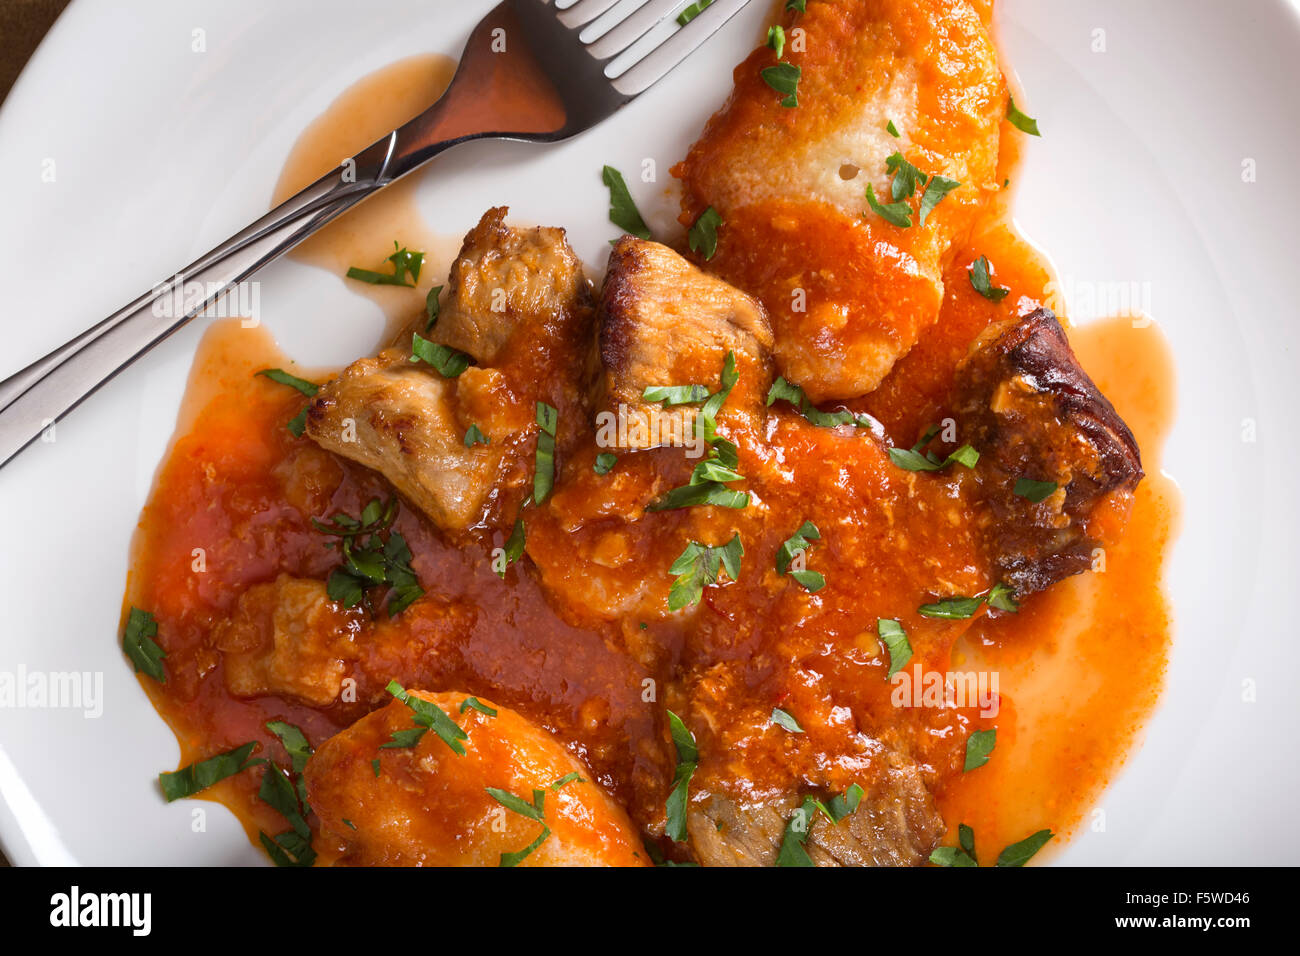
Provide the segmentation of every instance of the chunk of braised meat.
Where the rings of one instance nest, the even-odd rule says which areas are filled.
[[[678,404],[665,408],[661,402],[648,402],[643,398],[646,387],[700,386],[700,394],[717,391],[728,351],[734,354],[739,380],[726,402],[728,409],[761,409],[772,374],[770,356],[773,338],[764,309],[755,299],[695,267],[674,251],[660,244],[624,235],[612,250],[597,315],[602,372],[597,391],[597,408],[627,417],[630,425],[620,429],[620,448],[647,448],[671,443],[662,436],[692,436],[699,404]]]
[[[624,811],[593,782],[591,773],[549,733],[511,710],[484,700],[469,704],[465,694],[410,691],[412,704],[438,707],[443,714],[436,727],[421,734],[413,708],[396,699],[321,744],[304,769],[308,800],[321,822],[321,842],[339,865],[446,866],[499,866],[544,838],[517,863],[524,866],[632,866],[645,864],[640,842]],[[528,815],[502,803],[488,788],[504,791],[531,809]],[[414,743],[398,735],[420,735]]]
[[[444,530],[466,529],[480,518],[507,449],[506,436],[484,424],[478,426],[489,438],[489,443],[467,447],[463,437],[470,426],[457,415],[457,381],[444,378],[429,366],[415,363],[406,349],[393,348],[353,363],[342,374],[321,388],[308,410],[306,432],[320,446],[382,473],[406,499]]]
[[[345,710],[365,711],[386,699],[385,686],[394,674],[431,678],[451,668],[457,639],[474,626],[475,610],[460,602],[445,602],[426,595],[408,608],[396,622],[383,617],[372,622],[360,608],[347,609],[328,598],[326,582],[282,574],[273,581],[251,586],[239,599],[231,615],[213,626],[213,643],[222,656],[225,682],[230,694],[239,697],[275,695],[298,699],[317,707],[329,707],[343,702]],[[345,678],[355,683],[350,701],[340,701]]]
[[[1127,514],[1132,494],[1143,475],[1139,450],[1132,433],[1077,361],[1059,321],[1044,307],[1022,318],[991,326],[977,341],[957,373],[955,412],[963,439],[980,451],[979,472],[993,519],[991,527],[993,558],[1002,579],[1022,595],[1039,591],[1064,578],[1090,568],[1094,549],[1105,544],[1105,517],[1109,513]],[[1056,484],[1056,489],[1038,503],[1014,492],[1019,479]]]
[[[492,366],[502,364],[508,347],[516,348],[549,326],[557,332],[575,326],[586,333],[593,297],[581,263],[567,241],[565,229],[550,227],[518,228],[505,225],[508,207],[493,207],[467,235],[449,274],[447,300],[429,339],[470,355],[479,365]]]
[[[856,810],[836,823],[815,811],[807,821],[806,852],[817,866],[908,866],[923,863],[942,838],[946,827],[915,763],[900,754],[890,752],[883,759],[883,766],[874,774]],[[747,804],[721,794],[713,794],[696,801],[687,819],[692,848],[699,862],[708,866],[771,866],[776,864],[791,818],[800,807],[803,798],[794,794]]]
[[[518,229],[504,225],[505,207],[490,209],[468,236],[451,270],[449,300],[431,331],[423,316],[394,347],[354,363],[319,391],[308,411],[305,433],[323,447],[380,472],[412,503],[444,531],[461,532],[489,519],[491,504],[505,486],[523,486],[530,479],[520,464],[528,457],[536,430],[536,401],[544,401],[559,409],[569,435],[584,409],[584,371],[563,358],[589,341],[593,308],[590,287],[562,229]],[[479,363],[451,376],[411,355],[411,331]]]

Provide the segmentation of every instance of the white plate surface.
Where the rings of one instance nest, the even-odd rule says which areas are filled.
[[[1106,833],[1082,832],[1058,860],[1078,864],[1294,863],[1300,843],[1294,816],[1300,707],[1292,690],[1300,654],[1293,599],[1297,583],[1297,322],[1294,292],[1300,144],[1300,23],[1283,0],[1001,0],[997,13],[1003,53],[1045,135],[1029,144],[1015,208],[1023,233],[1048,250],[1065,283],[1140,282],[1177,355],[1179,415],[1164,460],[1184,492],[1184,525],[1168,575],[1177,628],[1167,690],[1141,749],[1105,797]],[[287,151],[305,125],[356,79],[403,56],[434,51],[456,56],[487,0],[396,0],[360,7],[352,0],[133,0],[76,0],[52,30],[0,111],[0,274],[6,294],[0,376],[16,370],[118,307],[264,212]],[[129,539],[170,432],[202,325],[198,322],[162,344],[0,473],[1,670],[103,674],[103,710],[0,709],[0,843],[15,863],[216,864],[258,860],[230,813],[209,804],[206,833],[192,832],[193,803],[162,804],[155,773],[174,765],[178,747],[130,675],[115,641]],[[445,156],[422,181],[418,199],[425,218],[444,234],[463,233],[489,204],[508,204],[521,220],[565,225],[587,263],[600,267],[612,235],[598,169],[657,159],[662,178],[730,89],[730,71],[760,35],[770,4],[756,0],[683,68],[602,127],[558,147],[477,143]],[[377,307],[322,271],[283,261],[262,274],[262,317],[289,353],[305,363],[343,363],[373,346],[384,322]],[[670,225],[673,205],[638,194],[652,227]],[[206,52],[192,51],[193,30],[204,30]],[[1256,441],[1243,441],[1244,421],[1254,422]]]

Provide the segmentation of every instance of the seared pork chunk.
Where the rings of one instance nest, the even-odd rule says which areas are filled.
[[[499,365],[506,350],[520,332],[529,333],[541,324],[570,324],[590,307],[590,288],[581,263],[569,245],[563,229],[546,227],[523,229],[505,226],[506,206],[490,209],[466,237],[448,278],[448,298],[430,338],[473,357],[481,365]]]
[[[592,780],[592,774],[549,733],[509,709],[480,700],[475,707],[464,694],[411,691],[414,707],[441,709],[435,728],[422,734],[413,745],[394,746],[394,735],[420,730],[415,708],[397,699],[321,744],[306,766],[308,801],[321,821],[321,840],[342,865],[514,866],[513,854],[522,866],[643,866],[641,844],[625,813]],[[523,814],[501,793],[494,795],[489,788],[514,796],[529,811]]]
[[[449,301],[427,339],[469,356],[478,363],[452,379],[411,356],[409,331],[399,345],[353,364],[319,391],[308,412],[306,433],[322,447],[379,471],[412,503],[444,531],[462,531],[485,519],[493,497],[511,472],[514,484],[528,480],[509,467],[531,449],[519,447],[536,432],[535,403],[541,399],[558,408],[568,430],[578,418],[584,370],[562,360],[562,352],[589,337],[592,308],[590,287],[561,229],[517,229],[504,225],[505,207],[491,209],[469,234],[451,271]],[[466,438],[475,427],[488,443]],[[410,330],[424,335],[424,317]]]
[[[214,626],[213,644],[222,652],[226,686],[233,695],[246,697],[275,694],[296,698],[318,706],[327,706],[337,700],[346,668],[345,661],[354,656],[353,640],[361,625],[362,615],[358,610],[348,611],[328,599],[325,582],[280,575],[275,581],[256,585],[241,595],[233,615]]]
[[[383,616],[372,621],[361,607],[346,609],[328,598],[326,582],[281,574],[273,581],[251,586],[239,599],[232,614],[213,627],[213,644],[221,652],[226,688],[238,698],[281,694],[323,708],[339,703],[344,678],[355,682],[353,704],[365,710],[387,698],[384,689],[393,674],[433,677],[445,670],[455,654],[455,640],[473,628],[475,611],[461,602],[447,602],[424,596],[394,620]]]
[[[624,235],[613,248],[598,312],[601,360],[603,367],[598,408],[628,417],[630,426],[619,429],[621,448],[643,448],[672,443],[692,434],[699,404],[679,404],[666,408],[659,402],[644,400],[646,387],[699,386],[700,397],[717,390],[728,351],[734,353],[739,380],[727,401],[727,408],[760,409],[772,376],[769,354],[774,340],[762,305],[743,292],[699,270],[666,246]],[[630,425],[632,419],[646,423],[643,427]]]
[[[503,436],[489,434],[489,444],[466,448],[464,437],[467,427],[458,420],[455,407],[456,384],[425,364],[413,362],[407,350],[394,348],[352,364],[341,375],[321,388],[308,410],[306,433],[321,446],[383,473],[396,489],[440,527],[453,531],[469,527],[480,516],[505,452]]]
[[[916,765],[897,753],[889,753],[855,812],[834,823],[817,811],[806,822],[808,837],[805,848],[815,866],[894,866],[917,865],[925,861],[944,835],[945,825]],[[710,866],[775,866],[790,821],[803,802],[795,795],[745,804],[722,794],[712,794],[697,801],[688,815],[688,827],[692,848],[700,863]]]
[[[1042,590],[1062,578],[1089,569],[1095,548],[1103,544],[1104,516],[1113,509],[1126,516],[1133,491],[1143,476],[1139,451],[1133,434],[1079,364],[1056,317],[1046,308],[989,328],[974,345],[958,373],[956,413],[963,437],[980,451],[981,479],[995,520],[992,525],[994,560],[1002,578],[1022,595]],[[1055,484],[1056,489],[1041,488],[1046,497],[1038,503],[1014,492],[1019,479]]]

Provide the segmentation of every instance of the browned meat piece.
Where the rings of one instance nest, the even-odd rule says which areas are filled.
[[[455,640],[474,626],[474,608],[425,596],[392,621],[384,616],[372,621],[360,607],[348,610],[328,599],[326,582],[281,574],[275,581],[252,586],[240,598],[232,615],[213,626],[213,642],[222,655],[226,687],[235,696],[283,695],[323,707],[341,703],[365,710],[386,698],[385,687],[394,674],[435,678],[455,660]],[[354,681],[351,694],[340,696],[344,679]]]
[[[506,436],[489,434],[490,443],[467,448],[463,440],[467,427],[458,420],[454,403],[457,384],[423,363],[412,362],[408,351],[395,348],[353,363],[338,377],[321,388],[308,411],[306,433],[321,446],[380,472],[411,502],[440,527],[449,530],[465,529],[479,518],[502,461]]]
[[[557,351],[588,342],[593,309],[589,284],[561,229],[517,229],[504,225],[505,208],[490,209],[467,238],[451,271],[449,301],[427,339],[465,353],[478,362],[454,378],[444,378],[429,365],[411,360],[411,330],[424,334],[424,317],[391,349],[355,363],[320,390],[308,412],[306,433],[322,447],[381,472],[406,498],[445,531],[464,531],[487,518],[495,490],[530,479],[510,466],[530,450],[523,441],[535,433],[535,402],[542,399],[558,409],[570,439],[581,415],[583,368],[555,367]],[[489,442],[466,447],[466,433],[476,426]]]
[[[646,421],[646,427],[619,429],[627,438],[616,447],[642,448],[679,442],[653,439],[655,435],[691,436],[698,405],[679,405],[664,409],[660,403],[646,403],[642,396],[646,387],[700,385],[704,392],[717,391],[728,351],[735,353],[739,381],[727,400],[727,408],[761,409],[772,375],[769,354],[774,340],[764,311],[759,302],[722,281],[709,276],[663,245],[625,236],[614,246],[598,311],[600,354],[604,369],[600,392],[604,410]]]
[[[1048,309],[1040,309],[1023,318],[991,327],[975,344],[958,373],[956,413],[963,438],[981,452],[980,475],[994,519],[992,529],[996,565],[1003,579],[1023,596],[1090,567],[1093,549],[1104,543],[1108,514],[1126,515],[1131,496],[1143,475],[1139,452],[1132,433],[1078,363],[1059,322]],[[1056,483],[1058,489],[1038,504],[1014,493],[1015,483],[1021,479]]]
[[[273,582],[256,585],[241,595],[233,615],[213,628],[213,641],[223,655],[225,683],[231,694],[243,697],[276,694],[297,698],[318,706],[326,706],[337,700],[345,672],[345,660],[354,656],[353,640],[362,623],[359,611],[346,611],[328,599],[323,581],[295,578],[282,574]]]
[[[915,764],[893,752],[854,812],[835,824],[817,812],[811,823],[805,850],[817,866],[901,866],[922,864],[943,837],[945,826]],[[714,794],[697,802],[688,816],[688,829],[693,851],[701,864],[712,866],[770,866],[776,863],[788,822],[802,802],[793,794],[778,800],[745,806],[726,796]]]
[[[341,865],[499,866],[505,854],[519,854],[545,833],[549,834],[518,863],[524,866],[634,866],[646,863],[640,841],[623,811],[592,780],[592,774],[549,733],[511,710],[483,701],[480,706],[494,708],[494,716],[465,705],[465,694],[410,692],[418,707],[423,701],[438,707],[465,737],[453,741],[463,752],[457,753],[435,732],[425,732],[414,745],[394,746],[393,734],[418,729],[413,709],[397,699],[324,742],[308,762],[305,773],[309,801],[320,820],[322,849]],[[540,821],[506,806],[488,791],[488,787],[506,791],[531,807],[541,804]]]
[[[572,318],[590,307],[591,291],[580,262],[559,227],[522,229],[505,226],[506,206],[490,209],[466,237],[448,278],[448,300],[429,338],[472,356],[481,365],[498,365],[519,331],[532,331],[534,326],[546,323],[572,324]]]

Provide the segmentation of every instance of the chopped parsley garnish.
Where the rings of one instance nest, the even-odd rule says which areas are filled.
[[[792,64],[783,62],[763,69],[759,72],[763,80],[775,91],[785,95],[781,101],[781,107],[792,108],[798,106],[797,90],[801,75],[801,68]]]
[[[332,571],[327,581],[327,596],[349,609],[362,603],[373,616],[375,610],[371,592],[382,587],[392,593],[387,604],[388,617],[393,618],[424,593],[410,564],[412,554],[402,535],[390,529],[398,508],[398,501],[395,495],[384,504],[376,497],[365,506],[359,519],[340,513],[331,516],[329,525],[312,518],[312,524],[319,532],[340,538],[337,545],[343,558],[343,564]]]
[[[968,738],[967,742],[963,772],[968,772],[986,764],[996,745],[996,728],[973,732]]]
[[[840,409],[834,412],[825,412],[818,410],[808,398],[801,387],[790,383],[782,377],[778,377],[770,388],[765,403],[769,407],[779,400],[783,400],[792,404],[806,420],[818,427],[836,427],[842,425],[853,425],[874,430],[877,425],[876,421],[866,414],[856,414],[846,409]]]
[[[959,844],[964,851],[970,855],[973,860],[976,856],[973,829],[962,822],[958,827]]]
[[[820,540],[820,532],[812,521],[805,521],[792,536],[784,541],[777,551],[775,563],[777,574],[788,574],[811,593],[819,591],[826,583],[824,576],[818,572],[801,567],[789,570],[792,564],[811,547],[810,542],[814,540]]]
[[[676,20],[680,26],[685,26],[695,18],[714,2],[714,0],[696,0],[681,11]]]
[[[716,445],[719,441],[716,437],[716,418],[726,400],[739,379],[734,352],[729,350],[724,359],[724,363],[720,378],[720,389],[708,397],[700,412],[697,424],[706,440]]]
[[[691,404],[705,401],[710,395],[709,390],[703,385],[693,384],[681,386],[648,386],[643,390],[642,399],[647,402],[660,402],[665,408],[678,405]]]
[[[989,262],[986,256],[981,256],[973,262],[969,268],[969,276],[972,287],[981,295],[992,302],[999,302],[1009,293],[1010,289],[993,286],[989,271]]]
[[[932,864],[947,867],[977,867],[973,829],[964,823],[959,825],[958,831],[959,847],[940,847],[933,851],[929,859]],[[1050,829],[1043,829],[1018,842],[1009,845],[998,855],[995,867],[1021,867],[1039,851],[1054,835]]]
[[[687,813],[689,797],[689,783],[698,765],[698,750],[695,737],[676,714],[669,710],[667,714],[672,738],[677,754],[677,761],[673,785],[666,802],[666,812],[667,816],[666,833],[674,842],[684,842],[687,838]]]
[[[891,183],[891,195],[893,200],[897,201],[911,197],[918,188],[924,187],[928,179],[927,175],[905,159],[900,152],[895,152],[886,159],[886,168],[893,176]]]
[[[832,798],[829,804],[829,810],[832,820],[837,823],[844,818],[854,813],[859,805],[864,794],[863,788],[855,783],[848,787],[844,794]]]
[[[314,751],[301,729],[294,725],[281,721],[269,721],[265,725],[280,741],[290,759],[300,802],[305,809],[307,804],[305,780],[303,776],[306,764]]]
[[[278,866],[310,866],[316,856],[311,847],[312,833],[306,819],[305,802],[300,800],[299,793],[284,772],[273,763],[267,763],[258,794],[259,798],[285,817],[292,829],[286,833],[269,838],[265,833],[261,834],[263,844]],[[287,850],[292,858],[283,857],[270,849],[268,840],[282,851]],[[286,837],[297,838],[286,841]]]
[[[648,505],[646,511],[663,511],[703,505],[740,509],[749,506],[749,494],[725,487],[726,483],[741,480],[745,477],[738,472],[738,450],[734,444],[716,434],[716,416],[738,380],[734,353],[729,350],[724,361],[720,389],[707,397],[697,416],[695,429],[710,445],[709,455],[694,468],[689,484],[671,490],[657,501]],[[684,401],[693,402],[702,399],[697,391],[683,393]],[[702,386],[687,386],[691,389],[702,389]],[[658,393],[670,391],[659,388]]]
[[[294,388],[307,397],[314,397],[319,390],[320,386],[289,374],[280,369],[264,369],[254,374],[264,376],[280,384],[286,385]],[[301,436],[305,430],[306,418],[309,406],[304,406],[301,410],[287,425],[289,432],[296,438]]]
[[[408,287],[413,287],[417,284],[424,257],[424,252],[411,252],[394,241],[395,252],[383,261],[393,263],[393,272],[389,274],[352,267],[348,269],[346,274],[348,278],[376,285],[390,285]],[[408,274],[411,281],[407,282]]]
[[[670,590],[668,608],[673,611],[697,604],[701,600],[704,587],[718,583],[719,571],[724,569],[733,582],[739,579],[743,547],[738,532],[726,544],[719,546],[706,546],[692,540],[669,569],[669,573],[678,576]]]
[[[889,134],[895,138],[899,138],[901,134],[899,132],[896,126],[892,120],[889,120],[886,125],[886,129]]]
[[[505,566],[513,563],[521,558],[524,552],[526,541],[526,526],[522,517],[516,520],[511,532],[504,545]],[[505,575],[505,567],[501,567],[497,572],[498,576],[504,579]]]
[[[291,752],[294,769],[290,775],[268,760],[256,796],[289,822],[291,829],[272,837],[259,830],[257,837],[276,866],[311,866],[316,860],[316,851],[312,847],[312,830],[307,821],[307,814],[312,812],[307,803],[307,784],[303,783],[301,768],[308,764],[304,756],[300,762],[298,756]],[[299,745],[294,736],[302,736],[302,731],[288,723],[283,723],[278,726],[287,729],[287,734],[297,750]],[[311,748],[304,737],[300,743],[308,749],[307,757],[311,756]],[[271,728],[273,722],[265,725]]]
[[[123,650],[133,665],[136,672],[142,671],[160,683],[165,683],[166,678],[162,660],[167,656],[160,646],[152,639],[158,632],[157,622],[150,612],[142,611],[132,606],[130,610],[123,636]]]
[[[552,491],[554,482],[554,461],[555,443],[558,420],[558,413],[555,408],[539,400],[536,404],[536,421],[539,427],[535,456],[535,466],[533,500],[538,504],[543,503]]]
[[[912,649],[905,631],[899,621],[891,619],[877,619],[878,634],[889,653],[890,664],[886,679],[891,679],[903,667],[907,664],[912,655]]]
[[[440,314],[440,307],[439,296],[444,286],[436,286],[431,288],[426,297],[426,324],[424,330],[426,334],[430,332],[436,324]]]
[[[688,242],[691,250],[702,255],[706,261],[712,259],[716,252],[718,242],[717,229],[723,222],[722,218],[713,207],[709,206],[699,216],[688,232]]]
[[[1019,478],[1015,483],[1013,490],[1015,495],[1025,499],[1032,503],[1040,503],[1055,493],[1059,486],[1056,482],[1031,480],[1033,479]]]
[[[875,195],[873,185],[868,183],[865,191],[868,204],[873,212],[890,223],[901,228],[906,228],[912,225],[910,217],[912,206],[904,200],[883,204],[878,201]]]
[[[781,25],[773,25],[768,30],[766,42],[768,46],[774,50],[778,61],[782,58],[786,41],[786,37],[784,29]]]
[[[919,205],[918,226],[924,226],[929,215],[938,204],[953,190],[959,187],[961,183],[955,180],[935,174],[931,178]]]
[[[651,234],[631,197],[622,174],[611,166],[605,165],[602,170],[602,180],[609,189],[610,197],[609,220],[627,233],[647,241],[651,238]]]
[[[932,453],[923,454],[914,450],[895,448],[889,448],[889,456],[892,462],[899,467],[909,471],[938,471],[955,462],[962,464],[968,468],[974,468],[978,461],[980,454],[969,445],[962,445],[941,461]]]
[[[810,867],[814,865],[805,848],[812,826],[814,812],[820,812],[834,823],[839,823],[821,802],[812,796],[807,796],[799,808],[795,810],[786,826],[776,863],[777,867]]]
[[[477,424],[471,424],[464,437],[464,445],[468,448],[478,444],[489,445],[489,438],[484,434]]]
[[[578,771],[572,771],[553,782],[549,787],[552,791],[558,791],[564,787],[571,783],[584,783],[585,781]]]
[[[552,834],[544,819],[544,791],[535,788],[533,792],[533,802],[529,803],[509,792],[498,788],[489,787],[485,790],[500,804],[515,813],[542,824],[542,832],[535,840],[522,850],[500,854],[499,867],[512,867],[516,866],[542,845]]]
[[[973,597],[956,596],[933,603],[921,605],[918,609],[919,613],[927,617],[949,619],[968,619],[985,603],[994,608],[1014,613],[1019,610],[1014,588],[998,581],[985,596]]]
[[[923,226],[931,212],[950,192],[960,186],[960,182],[937,174],[930,177],[896,151],[886,159],[887,171],[892,174],[890,203],[882,203],[877,199],[872,183],[867,183],[866,196],[871,210],[892,224],[902,228],[911,227],[913,208],[909,200],[920,190],[924,188],[917,212],[917,225]],[[893,136],[899,135],[891,120],[888,128]]]
[[[593,468],[594,472],[599,475],[607,474],[614,466],[618,459],[613,453],[605,452],[597,455]]]
[[[1006,119],[1014,126],[1024,132],[1036,136],[1041,136],[1036,119],[1030,117],[1017,108],[1013,98],[1009,97]]]
[[[983,598],[958,596],[922,605],[917,609],[920,614],[927,617],[947,619],[967,619],[973,616],[983,602]]]
[[[265,832],[259,831],[259,839],[267,853],[277,867],[309,867],[313,865],[316,855],[309,838],[305,838],[293,829],[273,837],[268,836]]]
[[[922,452],[923,448],[940,432],[937,426],[931,426],[911,449],[890,448],[888,453],[892,462],[899,467],[909,471],[938,471],[955,462],[963,465],[968,468],[974,468],[980,457],[978,452],[970,445],[962,445],[942,460],[931,452]]]
[[[191,796],[204,790],[223,779],[230,777],[251,766],[261,763],[261,759],[249,760],[250,755],[256,746],[257,742],[250,742],[201,761],[196,762],[173,772],[165,772],[158,774],[161,788],[167,802]]]
[[[1044,829],[1034,833],[1022,840],[1007,846],[999,855],[994,866],[1001,867],[1021,867],[1039,851],[1054,835],[1050,829]]]
[[[928,861],[936,866],[964,868],[974,867],[978,865],[973,857],[962,848],[956,847],[941,846],[932,851]]]
[[[1018,612],[1019,606],[1015,598],[1015,589],[999,581],[993,587],[985,598],[987,604],[996,609],[1009,612]]]
[[[484,703],[474,696],[468,696],[461,704],[458,711],[463,714],[470,709],[477,711],[489,717],[494,717],[498,716],[498,711]]]
[[[289,374],[278,368],[259,370],[256,374],[263,376],[279,384],[290,386],[308,397],[314,397],[321,387],[316,384]]]
[[[792,715],[785,711],[779,708],[774,708],[771,714],[771,721],[790,733],[800,734],[805,733],[803,729]]]
[[[304,406],[302,410],[292,419],[287,423],[286,428],[295,438],[300,438],[305,430],[307,414],[310,406]]]
[[[472,362],[470,356],[441,344],[432,342],[424,338],[417,333],[412,333],[412,362],[422,361],[436,369],[444,378],[455,378],[464,372]]]
[[[806,0],[786,0],[785,9],[789,11],[806,12]]]
[[[403,739],[411,742],[397,745],[403,747],[414,746],[423,736],[426,731],[432,729],[439,738],[452,750],[459,755],[466,755],[466,750],[461,741],[468,739],[467,733],[437,704],[408,693],[397,681],[393,680],[388,684],[386,689],[392,696],[401,701],[412,711],[417,733],[399,731],[393,735],[396,740],[399,734],[408,734]]]

